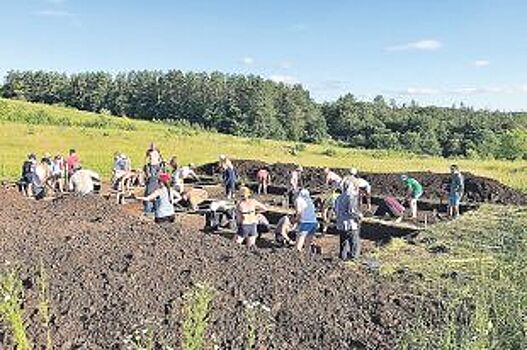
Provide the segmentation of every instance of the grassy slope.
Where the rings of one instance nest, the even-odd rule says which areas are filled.
[[[215,160],[219,154],[226,154],[235,158],[251,158],[274,162],[293,162],[308,165],[339,167],[356,167],[364,171],[395,171],[428,170],[438,172],[445,172],[452,161],[437,157],[420,156],[395,152],[359,150],[337,147],[330,145],[309,145],[295,157],[287,151],[294,143],[244,138],[196,130],[192,128],[118,118],[61,107],[0,99],[0,178],[16,178],[19,174],[21,163],[28,152],[66,152],[71,146],[77,149],[85,165],[106,175],[110,172],[113,153],[118,150],[129,154],[134,162],[134,166],[139,166],[143,159],[144,150],[151,141],[156,141],[165,156],[177,155],[181,162],[203,163]],[[527,190],[527,167],[525,162],[513,162],[489,160],[462,160],[456,160],[464,171],[470,171],[479,175],[492,177],[518,189]],[[327,156],[323,153],[330,148],[335,152],[335,156]]]

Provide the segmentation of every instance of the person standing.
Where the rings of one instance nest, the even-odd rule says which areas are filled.
[[[51,172],[52,177],[53,181],[52,187],[60,193],[64,192],[64,188],[65,184],[64,182],[65,172],[66,168],[64,159],[59,152],[54,158],[52,163]]]
[[[258,218],[257,211],[266,211],[267,209],[263,204],[251,197],[251,192],[249,188],[243,187],[241,191],[242,193],[242,198],[236,207],[237,232],[235,239],[238,244],[242,244],[245,240],[248,248],[255,246],[258,233]]]
[[[296,244],[296,249],[301,252],[306,244],[310,248],[318,226],[315,208],[314,204],[307,189],[301,189],[295,201],[295,220],[298,224],[298,234]]]
[[[155,191],[160,187],[159,178],[161,171],[161,164],[162,160],[160,152],[155,143],[151,143],[145,154],[146,162],[144,167],[145,179],[145,186],[144,197],[147,197]],[[148,215],[149,214],[153,213],[155,209],[153,201],[144,201],[144,213]]]
[[[360,253],[360,222],[362,218],[358,204],[358,196],[357,191],[353,182],[345,182],[343,185],[343,191],[337,198],[335,202],[335,209],[337,229],[340,237],[340,257],[342,260],[357,259]]]
[[[220,155],[220,166],[223,172],[222,175],[223,183],[225,188],[225,192],[228,199],[233,199],[235,196],[237,177],[236,172],[232,163],[225,155]]]
[[[449,216],[451,217],[458,218],[460,213],[459,206],[464,193],[464,178],[460,171],[459,172],[459,168],[456,164],[452,164],[450,168],[451,172],[449,189],[448,206]]]
[[[418,199],[422,196],[423,192],[423,188],[421,184],[415,179],[406,175],[402,175],[401,180],[405,186],[407,192],[406,194],[408,202],[410,203],[411,215],[412,220],[417,218],[417,207]]]
[[[271,176],[269,170],[270,169],[266,166],[260,169],[259,169],[256,175],[257,182],[258,184],[258,195],[262,194],[262,193],[266,195],[268,193],[267,188],[271,181]]]
[[[70,176],[71,177],[75,171],[81,168],[81,164],[80,159],[75,149],[70,149],[68,158],[66,160],[66,169],[68,177],[68,181]]]

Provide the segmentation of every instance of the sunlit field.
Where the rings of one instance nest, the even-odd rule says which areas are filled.
[[[22,162],[30,151],[42,155],[45,151],[53,154],[60,152],[65,153],[71,148],[75,148],[80,155],[84,165],[107,176],[111,173],[112,155],[117,151],[124,152],[132,158],[134,167],[140,167],[144,159],[144,152],[150,142],[156,142],[166,158],[177,156],[180,162],[200,164],[216,160],[220,153],[235,158],[249,158],[272,162],[291,162],[308,166],[355,167],[362,171],[373,172],[424,171],[446,172],[452,162],[458,163],[464,171],[494,178],[517,189],[527,190],[527,163],[523,161],[508,161],[469,159],[449,159],[388,151],[375,151],[344,148],[331,143],[301,145],[289,142],[245,138],[218,134],[187,125],[172,125],[120,118],[99,114],[84,112],[69,108],[0,99],[0,178],[15,180],[19,175]]]

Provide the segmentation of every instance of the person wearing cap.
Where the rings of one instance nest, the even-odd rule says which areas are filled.
[[[160,173],[158,176],[158,180],[161,185],[157,189],[147,196],[141,197],[137,197],[137,199],[142,201],[149,202],[156,202],[154,214],[154,220],[156,223],[171,222],[175,222],[175,212],[172,200],[171,190],[170,188],[171,176],[167,173]]]
[[[461,200],[463,196],[464,190],[464,178],[460,171],[459,172],[459,168],[456,164],[452,164],[450,168],[451,173],[449,186],[448,207],[449,216],[455,218],[459,217],[460,212],[459,208]]]
[[[402,175],[401,180],[405,186],[407,192],[406,196],[410,204],[411,214],[411,219],[417,219],[417,207],[418,199],[422,196],[423,192],[423,188],[421,184],[414,178],[407,175]]]
[[[258,194],[266,194],[268,193],[267,188],[271,181],[271,177],[268,165],[258,170],[256,177],[258,185]]]
[[[358,193],[353,182],[345,182],[342,187],[342,192],[335,201],[336,226],[340,237],[340,257],[342,260],[357,259],[360,253],[360,222],[362,218],[362,214],[360,212],[358,202]]]
[[[248,247],[252,247],[255,246],[258,233],[258,211],[262,212],[267,210],[266,206],[251,197],[251,193],[250,189],[246,187],[242,187],[241,191],[242,193],[242,198],[236,207],[237,233],[234,240],[239,244],[242,244],[245,240]]]
[[[338,175],[338,174],[326,167],[324,170],[325,178],[325,184],[332,187],[339,187],[341,182],[342,182],[342,177]]]
[[[296,249],[301,252],[304,248],[305,244],[309,248],[311,248],[311,244],[318,227],[316,213],[314,204],[307,189],[301,189],[295,201],[295,220],[298,224],[298,234],[296,242]]]

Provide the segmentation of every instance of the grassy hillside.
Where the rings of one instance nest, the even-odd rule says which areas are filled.
[[[165,157],[175,155],[184,163],[192,162],[198,164],[215,160],[219,154],[226,154],[235,158],[251,158],[274,162],[294,162],[298,164],[337,167],[356,167],[364,171],[395,171],[428,170],[438,172],[446,172],[450,163],[457,162],[463,169],[483,176],[493,177],[515,188],[527,190],[527,163],[517,162],[486,160],[455,160],[392,152],[360,150],[338,147],[330,143],[324,144],[299,146],[294,143],[236,137],[206,131],[183,125],[172,125],[133,120],[80,111],[68,108],[0,99],[0,178],[16,179],[19,175],[21,163],[28,152],[35,152],[40,155],[44,152],[65,152],[72,147],[77,149],[86,167],[92,168],[106,175],[111,172],[112,156],[115,151],[122,151],[131,156],[135,168],[139,167],[143,160],[145,149],[152,140],[157,143]],[[291,151],[294,147],[298,150],[296,156]]]

